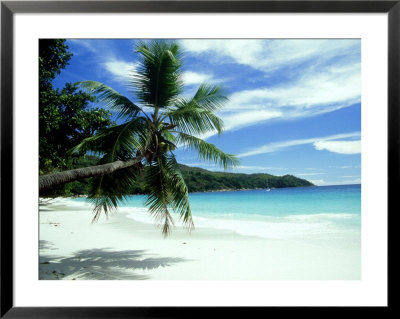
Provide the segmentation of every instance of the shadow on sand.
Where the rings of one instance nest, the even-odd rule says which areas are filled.
[[[150,279],[149,275],[135,274],[134,270],[141,271],[155,269],[161,267],[167,267],[179,262],[190,261],[184,258],[164,257],[146,257],[145,250],[135,250],[113,251],[108,248],[96,249],[83,250],[76,252],[74,256],[66,257],[45,254],[41,252],[39,263],[39,279],[46,280],[69,279],[104,280],[141,280]],[[40,249],[52,249],[52,243],[45,241],[40,241]]]
[[[42,250],[57,250],[57,248],[55,248],[53,243],[49,241],[45,240],[40,240],[39,243],[39,249]]]

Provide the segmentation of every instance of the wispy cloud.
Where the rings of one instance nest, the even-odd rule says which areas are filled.
[[[305,39],[307,40],[285,39],[282,40],[182,40],[183,47],[192,54],[205,56],[209,60],[219,64],[230,63],[242,64],[264,73],[266,77],[285,75],[286,79],[280,82],[235,92],[229,97],[230,101],[219,114],[224,119],[226,131],[233,130],[271,120],[284,120],[309,117],[338,110],[361,102],[361,81],[360,40],[337,40],[331,39],[321,40]]]
[[[317,179],[319,180],[308,180],[313,184],[319,186],[332,185],[328,183],[322,179]]]
[[[358,178],[353,179],[349,180],[345,180],[337,183],[339,184],[339,183],[344,185],[347,184],[361,184],[361,179],[360,177]]]
[[[343,67],[331,68],[322,73],[304,75],[294,82],[287,83],[272,87],[241,91],[234,94],[230,97],[232,103],[228,105],[229,109],[240,109],[245,105],[247,108],[254,109],[260,106],[269,107],[288,107],[299,108],[305,110],[319,106],[319,107],[350,105],[360,101],[361,80],[360,73],[360,64],[358,63],[350,67]]]
[[[300,139],[284,141],[271,143],[257,147],[249,151],[236,155],[239,157],[246,157],[261,154],[274,152],[279,151],[283,149],[298,145],[311,144],[318,143],[322,141],[327,141],[343,139],[348,138],[359,137],[361,132],[351,132],[353,133],[338,134],[330,136],[324,137],[317,137],[305,139]]]
[[[224,127],[225,131],[233,130],[263,122],[267,120],[281,118],[283,115],[283,113],[277,110],[265,110],[259,109],[261,110],[254,110],[246,112],[233,112],[223,115],[222,116],[224,123]]]
[[[137,64],[135,63],[122,60],[119,60],[112,58],[100,64],[104,67],[105,71],[106,70],[112,75],[115,81],[118,81],[124,83],[122,84],[126,84],[130,77],[136,70]]]
[[[315,149],[320,150],[326,150],[332,152],[343,154],[356,154],[361,153],[361,141],[359,140],[357,141],[319,141],[314,143],[314,145]]]
[[[92,40],[78,39],[69,39],[68,41],[79,46],[80,46],[86,50],[91,51],[89,52],[95,53],[99,52],[99,51],[95,44]]]
[[[183,77],[183,81],[185,85],[193,85],[200,84],[204,82],[213,80],[213,74],[195,72],[191,71],[186,71],[182,73]]]
[[[356,178],[356,179],[337,181],[327,181],[323,179],[313,180],[308,180],[315,185],[319,186],[338,185],[346,185],[357,184],[361,184],[361,178]]]
[[[216,63],[230,63],[234,62],[252,67],[258,70],[270,71],[284,67],[291,66],[313,59],[316,63],[319,60],[326,60],[339,55],[343,55],[343,52],[356,52],[360,50],[360,41],[356,40],[340,40],[328,39],[324,40],[314,39],[294,39],[260,40],[253,39],[245,40],[197,40],[182,40],[181,43],[185,50],[197,55],[207,55],[212,58]]]
[[[299,176],[311,176],[320,175],[324,175],[327,173],[296,173],[292,175]]]
[[[361,101],[361,87],[360,64],[354,64],[353,68],[331,68],[330,71],[321,74],[309,75],[304,76],[296,81],[288,84],[283,84],[269,88],[260,88],[236,92],[229,97],[230,101],[220,113],[226,124],[226,130],[231,130],[252,125],[273,119],[279,119],[284,120],[309,117],[331,112],[343,108],[351,106]]]
[[[328,166],[331,168],[336,168],[347,169],[360,168],[360,166],[358,165],[346,165],[342,166]]]
[[[79,46],[83,50],[88,51],[93,54],[90,62],[93,66],[94,70],[101,70],[106,72],[112,80],[121,84],[126,85],[129,78],[136,69],[137,63],[132,61],[128,61],[121,58],[117,50],[110,41],[99,39],[71,39],[67,40],[72,44]]]
[[[235,169],[244,170],[263,170],[261,171],[270,170],[287,170],[288,168],[281,167],[265,166],[258,166],[240,165],[242,166],[235,167]]]
[[[181,164],[192,167],[202,167],[200,168],[207,167],[216,167],[216,164],[211,164],[204,162],[183,162],[185,161],[181,162]]]

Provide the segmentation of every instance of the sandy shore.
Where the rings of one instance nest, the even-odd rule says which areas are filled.
[[[98,223],[91,224],[92,213],[88,205],[77,203],[71,204],[67,199],[58,199],[40,208],[40,246],[39,275],[40,279],[93,280],[145,280],[149,279],[156,280],[357,280],[361,278],[361,249],[346,246],[328,247],[317,243],[313,244],[286,240],[274,240],[255,237],[243,236],[231,231],[202,228],[197,228],[190,234],[184,229],[177,226],[168,238],[164,239],[159,229],[151,224],[139,222],[127,217],[128,212],[122,208],[118,213],[110,215],[108,219],[102,217]]]

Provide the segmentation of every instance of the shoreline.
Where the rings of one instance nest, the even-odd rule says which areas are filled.
[[[265,190],[270,189],[268,190],[279,189],[285,189],[311,187],[319,187],[316,185],[310,185],[308,186],[302,186],[282,187],[261,188],[237,189],[223,189],[213,190],[194,192],[189,192],[189,194],[209,193],[222,192],[231,192],[242,191],[261,190]],[[40,197],[40,199],[47,199],[66,198],[64,199],[72,198],[87,197],[87,195],[83,195],[68,196],[62,197],[64,196],[52,197]],[[147,193],[133,193],[135,194],[130,194],[126,196],[147,195]],[[325,185],[328,186],[336,186],[334,185]]]
[[[241,189],[228,189],[212,190],[197,192],[189,192],[189,194],[200,194],[205,193],[226,192],[236,192],[243,191],[260,190],[264,190],[271,189],[269,190],[280,189],[292,189],[301,188],[320,187],[324,187],[341,186],[345,186],[362,185],[360,184],[343,184],[345,185],[339,184],[341,185],[314,185],[304,186],[282,187],[261,188]],[[64,196],[54,197],[41,197],[38,199],[52,199],[63,198],[67,199],[70,198],[74,198],[87,197],[87,195],[77,195],[73,196],[68,196],[62,197]],[[141,196],[148,195],[145,193],[137,193],[133,194],[130,194],[126,196],[130,196],[143,195]]]
[[[196,228],[190,233],[182,227],[175,227],[169,237],[165,238],[161,235],[161,230],[154,225],[132,219],[127,215],[135,212],[120,211],[110,215],[107,220],[102,215],[98,223],[91,224],[92,213],[89,204],[75,202],[63,198],[40,208],[40,260],[39,267],[40,279],[47,280],[181,280],[359,280],[361,276],[361,252],[357,249],[342,247],[327,249],[322,246],[287,240],[271,239],[241,235],[231,230],[200,227]]]

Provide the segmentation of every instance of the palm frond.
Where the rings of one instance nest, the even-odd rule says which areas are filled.
[[[198,105],[206,110],[215,112],[217,110],[223,107],[223,106],[228,100],[220,86],[203,83],[199,87],[192,100]]]
[[[168,184],[167,175],[165,170],[165,166],[159,158],[158,161],[151,165],[146,167],[144,180],[145,188],[149,193],[147,196],[147,199],[145,205],[149,207],[149,211],[151,215],[155,218],[157,224],[162,228],[162,232],[165,237],[171,232],[171,228],[174,224],[173,219],[169,211],[168,205],[170,200],[168,189]]]
[[[154,217],[159,226],[162,227],[162,233],[166,236],[169,234],[174,222],[169,210],[171,206],[174,211],[180,214],[185,226],[192,228],[193,224],[188,195],[188,191],[178,167],[175,158],[171,156],[164,155],[157,158],[158,159],[146,168],[144,176],[145,188],[149,192],[146,204],[149,208],[149,211]]]
[[[87,152],[89,151],[100,154],[101,152],[102,157],[98,164],[104,164],[113,162],[117,160],[127,161],[131,159],[142,152],[147,148],[149,137],[148,127],[145,119],[137,117],[124,124],[108,128],[94,136],[86,139],[72,150],[76,152]],[[119,170],[113,173],[92,178],[88,194],[88,200],[94,204],[94,215],[93,222],[98,220],[103,211],[107,217],[110,211],[111,212],[116,210],[119,204],[128,194],[126,193],[131,187],[137,178],[141,166],[139,165]]]
[[[99,102],[103,104],[105,107],[117,112],[117,118],[126,117],[131,118],[137,115],[138,113],[143,112],[143,110],[126,97],[108,86],[102,83],[95,81],[84,81],[76,83],[78,86],[88,92],[96,96]]]
[[[203,83],[199,88],[193,98],[189,100],[183,98],[177,99],[174,106],[170,106],[163,114],[161,120],[168,118],[171,123],[179,127],[179,130],[191,135],[200,135],[212,131],[216,131],[219,135],[223,130],[223,122],[215,113],[215,111],[221,108],[228,100],[226,96],[222,93],[221,87]]]
[[[119,204],[128,196],[127,191],[137,179],[140,170],[136,167],[130,167],[113,173],[93,178],[91,182],[87,200],[93,203],[94,207],[93,211],[94,215],[92,222],[96,222],[103,212],[107,217],[110,212],[116,211]]]
[[[167,117],[172,124],[178,127],[179,130],[188,134],[193,135],[200,135],[212,131],[216,131],[219,135],[223,129],[223,121],[216,115],[213,112],[203,108],[197,104],[195,100],[188,101],[184,99],[180,99],[177,104],[175,108],[170,108],[165,112],[163,114],[166,119]]]
[[[93,152],[94,154],[103,155],[109,153],[111,154],[110,161],[118,159],[118,154],[133,154],[146,148],[149,135],[149,128],[145,119],[141,117],[136,117],[125,123],[120,125],[110,127],[102,130],[93,136],[85,139],[71,150],[71,152],[76,153],[84,154],[87,152]]]
[[[194,228],[194,226],[191,212],[187,187],[182,175],[175,157],[170,155],[168,162],[170,181],[170,185],[172,185],[171,195],[172,201],[171,205],[172,205],[175,212],[179,214],[181,219],[183,219],[184,225],[190,229]]]
[[[161,134],[163,138],[171,143],[175,143],[176,139],[175,135],[174,135],[168,130],[163,130],[162,129]]]
[[[178,132],[176,139],[177,143],[181,144],[184,147],[195,149],[198,153],[200,159],[205,160],[211,163],[215,163],[222,166],[225,169],[229,167],[235,166],[239,166],[239,160],[234,155],[225,153],[214,145],[205,141],[201,139],[182,132]]]
[[[132,77],[133,90],[140,101],[147,106],[158,108],[163,108],[170,104],[181,92],[183,85],[181,79],[181,56],[178,45],[172,42],[164,40],[156,40],[149,44],[142,42],[137,46],[136,50],[140,55],[136,73]]]

